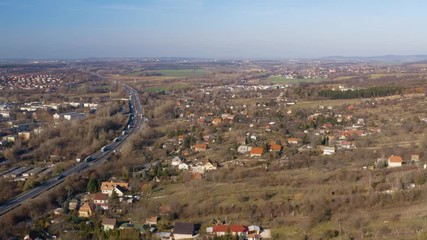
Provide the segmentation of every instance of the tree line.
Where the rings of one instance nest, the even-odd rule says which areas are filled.
[[[364,89],[360,89],[344,91],[329,90],[322,90],[317,93],[321,97],[332,99],[343,99],[364,98],[381,97],[393,95],[402,94],[404,89],[403,87],[395,86],[380,86],[376,87],[372,87]]]

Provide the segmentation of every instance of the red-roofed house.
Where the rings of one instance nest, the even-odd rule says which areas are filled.
[[[223,236],[227,234],[227,233],[231,233],[233,235],[244,235],[248,232],[248,228],[246,226],[240,225],[215,225],[217,226],[213,226],[212,233],[217,236]]]
[[[391,155],[388,159],[388,166],[391,167],[401,167],[403,162],[403,160],[401,156],[397,156]]]
[[[253,147],[250,152],[250,156],[253,157],[261,157],[264,152],[264,149],[259,147]]]
[[[207,150],[207,144],[195,144],[194,147],[194,151],[197,152],[202,152]]]
[[[270,151],[276,152],[280,152],[282,150],[282,146],[281,146],[277,144],[273,144],[271,145],[270,146]]]
[[[93,200],[95,205],[99,205],[108,203],[108,194],[100,193],[96,193],[94,196],[94,200]]]
[[[215,118],[212,120],[212,124],[215,126],[220,126],[222,123],[222,119],[220,118]]]
[[[125,182],[116,182],[112,181],[110,182],[102,182],[101,185],[101,189],[102,193],[106,194],[111,195],[116,186],[120,186],[126,189],[130,188],[129,187],[129,184]]]

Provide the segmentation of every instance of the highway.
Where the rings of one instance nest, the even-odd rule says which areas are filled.
[[[2,216],[8,212],[19,207],[21,205],[26,201],[34,198],[38,196],[52,188],[57,186],[64,182],[66,178],[76,173],[78,173],[94,167],[106,161],[110,153],[115,151],[119,152],[123,143],[124,143],[129,136],[136,132],[135,129],[139,129],[143,123],[145,118],[141,104],[138,96],[138,92],[124,83],[123,86],[129,94],[130,102],[129,100],[130,115],[129,120],[123,131],[121,136],[119,136],[112,142],[108,144],[98,151],[90,156],[90,161],[82,161],[67,169],[59,175],[47,180],[36,187],[24,192],[5,203],[0,206],[0,216]]]

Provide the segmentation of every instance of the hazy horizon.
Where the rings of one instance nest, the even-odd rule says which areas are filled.
[[[294,1],[222,0],[215,1],[199,0],[127,0],[123,1],[101,0],[87,1],[83,0],[65,1],[44,0],[28,2],[8,0],[0,0],[0,27],[2,31],[2,38],[0,42],[0,59],[54,59],[166,57],[220,59],[272,59],[315,58],[333,56],[356,57],[365,57],[389,55],[422,55],[427,53],[427,31],[423,26],[427,19],[424,11],[427,7],[427,2],[419,0],[408,1],[396,0],[361,1],[353,2],[334,0],[319,1],[311,0]]]

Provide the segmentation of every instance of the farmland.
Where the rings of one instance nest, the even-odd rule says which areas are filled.
[[[327,81],[329,79],[314,79],[310,78],[296,79],[286,79],[280,76],[271,76],[266,79],[269,81],[269,82],[277,84],[291,84],[310,83],[318,83],[323,81]]]

